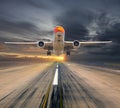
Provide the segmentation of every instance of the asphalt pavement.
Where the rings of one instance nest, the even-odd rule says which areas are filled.
[[[22,78],[21,82],[22,84],[16,82],[17,86],[14,86],[9,84],[9,89],[5,89],[0,94],[0,108],[120,108],[120,77],[120,70],[115,70],[93,66],[90,66],[72,63],[64,62],[66,63],[52,63],[40,72],[40,68],[34,69],[37,73],[34,77],[30,77],[26,84]],[[4,77],[8,77],[7,74],[11,75],[18,71],[24,71],[19,67],[15,67],[14,72],[6,70],[0,70],[1,78],[3,75],[3,80],[1,80],[0,86],[2,90],[2,86],[6,88],[8,87],[8,79],[4,79]],[[25,75],[25,72],[32,69],[32,66],[21,67],[25,71],[20,73]],[[27,74],[27,76],[34,76],[31,74]],[[6,82],[6,85],[3,86],[3,82]],[[15,78],[16,77],[12,77],[13,82]],[[10,88],[14,88],[15,89],[10,89]],[[42,67],[42,64],[38,64],[41,65]]]

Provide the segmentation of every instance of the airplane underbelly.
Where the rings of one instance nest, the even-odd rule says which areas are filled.
[[[63,54],[64,48],[64,33],[60,32],[56,32],[58,33],[55,33],[54,43],[53,48],[54,46],[53,50],[54,48],[54,54],[59,56],[59,55]]]
[[[54,51],[55,55],[59,55],[63,54],[64,49],[64,45],[63,42],[55,42],[54,45]]]

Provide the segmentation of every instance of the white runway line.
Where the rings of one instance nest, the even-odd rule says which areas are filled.
[[[54,79],[53,81],[53,85],[58,85],[58,68],[57,68],[56,67]],[[58,64],[57,66],[58,67]]]

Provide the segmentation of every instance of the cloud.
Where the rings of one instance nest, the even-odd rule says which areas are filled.
[[[86,11],[79,11],[75,8],[73,8],[71,9],[66,11],[61,14],[59,15],[61,16],[57,16],[56,15],[55,20],[58,25],[62,25],[65,29],[66,33],[66,39],[73,40],[77,39],[78,40],[83,40],[87,39],[88,34],[89,32],[86,25],[90,25],[89,24],[93,18],[92,18],[91,14]]]
[[[2,19],[0,19],[0,33],[1,33],[0,35],[1,41],[8,38],[15,39],[20,40],[18,39],[23,40],[33,40],[42,39],[46,38],[42,36],[46,36],[46,37],[52,34],[52,31],[44,31],[39,29],[36,25],[32,24],[32,22],[13,22],[8,20]]]
[[[89,53],[91,53],[95,55],[97,54],[101,55],[105,55],[109,56],[110,54],[110,56],[114,55],[115,56],[119,56],[120,54],[120,50],[117,49],[120,49],[120,22],[119,17],[109,15],[111,14],[104,12],[102,13],[100,13],[99,16],[98,15],[96,19],[94,19],[94,24],[96,24],[96,28],[94,28],[94,29],[96,33],[97,34],[93,37],[91,38],[94,40],[99,40],[104,41],[111,40],[113,43],[109,45],[110,44],[97,48],[99,49],[95,49],[95,51],[89,51]]]
[[[109,28],[105,29],[104,32],[98,32],[98,34],[97,38],[101,40],[108,40],[109,39],[118,44],[120,43],[120,23],[118,23],[120,22],[116,23]]]

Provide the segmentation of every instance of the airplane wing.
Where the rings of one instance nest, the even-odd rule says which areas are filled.
[[[37,45],[38,42],[4,42],[5,44],[16,45]]]
[[[78,47],[79,48],[81,46],[89,46],[94,45],[105,44],[112,43],[112,41],[92,41],[80,42],[76,40],[74,41],[65,41],[65,50],[66,48],[73,49],[75,48],[73,47]]]
[[[53,48],[53,42],[52,41],[48,42],[40,41],[37,42],[37,41],[33,42],[4,42],[5,44],[12,45],[32,45],[37,47],[37,46],[41,48],[46,49],[52,50]]]
[[[112,43],[112,41],[90,41],[86,42],[80,42],[80,45],[85,46],[91,45],[104,44]]]

